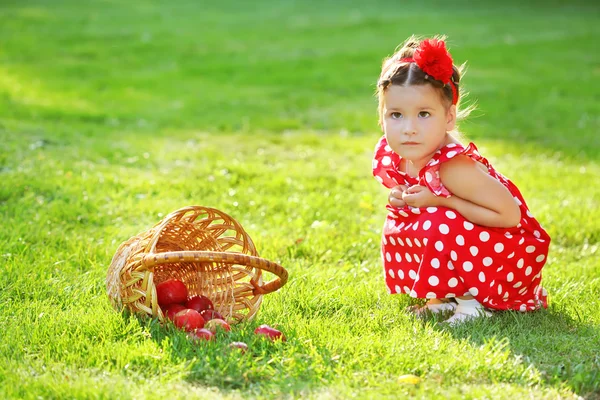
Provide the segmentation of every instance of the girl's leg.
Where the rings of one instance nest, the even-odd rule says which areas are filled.
[[[425,305],[421,306],[416,305],[408,307],[410,311],[418,315],[422,315],[428,312],[434,313],[435,314],[447,311],[452,311],[456,308],[456,304],[450,301],[450,299],[443,298],[439,299],[435,298],[427,301]]]
[[[455,326],[472,319],[485,316],[488,317],[492,315],[492,313],[488,311],[476,300],[471,296],[462,296],[456,298],[457,304],[454,315],[444,322],[452,326]]]

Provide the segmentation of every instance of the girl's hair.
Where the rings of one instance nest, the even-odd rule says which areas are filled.
[[[405,41],[395,53],[391,57],[384,59],[380,76],[377,83],[377,89],[379,121],[379,125],[383,126],[382,116],[383,108],[383,95],[388,86],[395,85],[405,86],[410,85],[424,85],[429,84],[436,88],[444,105],[448,108],[452,105],[453,93],[450,84],[445,85],[439,81],[426,74],[413,62],[400,61],[401,59],[413,57],[415,51],[423,40],[413,35]],[[466,65],[457,66],[453,65],[453,70],[452,79],[455,84],[458,97],[457,108],[457,120],[464,119],[474,108],[474,106],[470,106],[464,109],[460,109],[461,98],[466,95],[460,90],[460,80]],[[436,36],[435,39],[446,41],[446,36]]]

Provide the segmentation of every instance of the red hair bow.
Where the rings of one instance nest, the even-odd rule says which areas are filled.
[[[455,84],[452,80],[453,70],[453,61],[447,49],[444,41],[435,39],[424,39],[414,53],[413,58],[405,58],[399,61],[408,62],[415,62],[424,73],[445,84],[450,84],[453,92],[453,104],[457,104],[458,96]]]

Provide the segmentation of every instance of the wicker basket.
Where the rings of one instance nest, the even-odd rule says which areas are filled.
[[[156,285],[172,277],[186,283],[190,295],[205,295],[213,301],[215,309],[231,322],[252,319],[259,309],[263,295],[278,290],[287,282],[288,272],[278,264],[259,257],[252,240],[237,221],[223,212],[213,208],[198,206],[189,206],[171,213],[151,229],[131,238],[120,245],[109,267],[106,282],[109,298],[116,309],[126,308],[134,312],[156,317],[163,321],[165,317],[157,302]],[[267,283],[263,283],[262,270],[273,273],[277,277]]]

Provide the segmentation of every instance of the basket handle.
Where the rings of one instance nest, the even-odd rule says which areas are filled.
[[[142,262],[144,266],[151,267],[162,264],[178,262],[219,262],[229,264],[247,265],[275,274],[277,278],[261,286],[255,286],[252,294],[259,295],[267,294],[277,290],[283,286],[288,280],[288,272],[280,265],[260,257],[252,256],[241,253],[227,252],[199,251],[179,251],[175,252],[166,252],[158,254],[148,254],[143,257]]]

